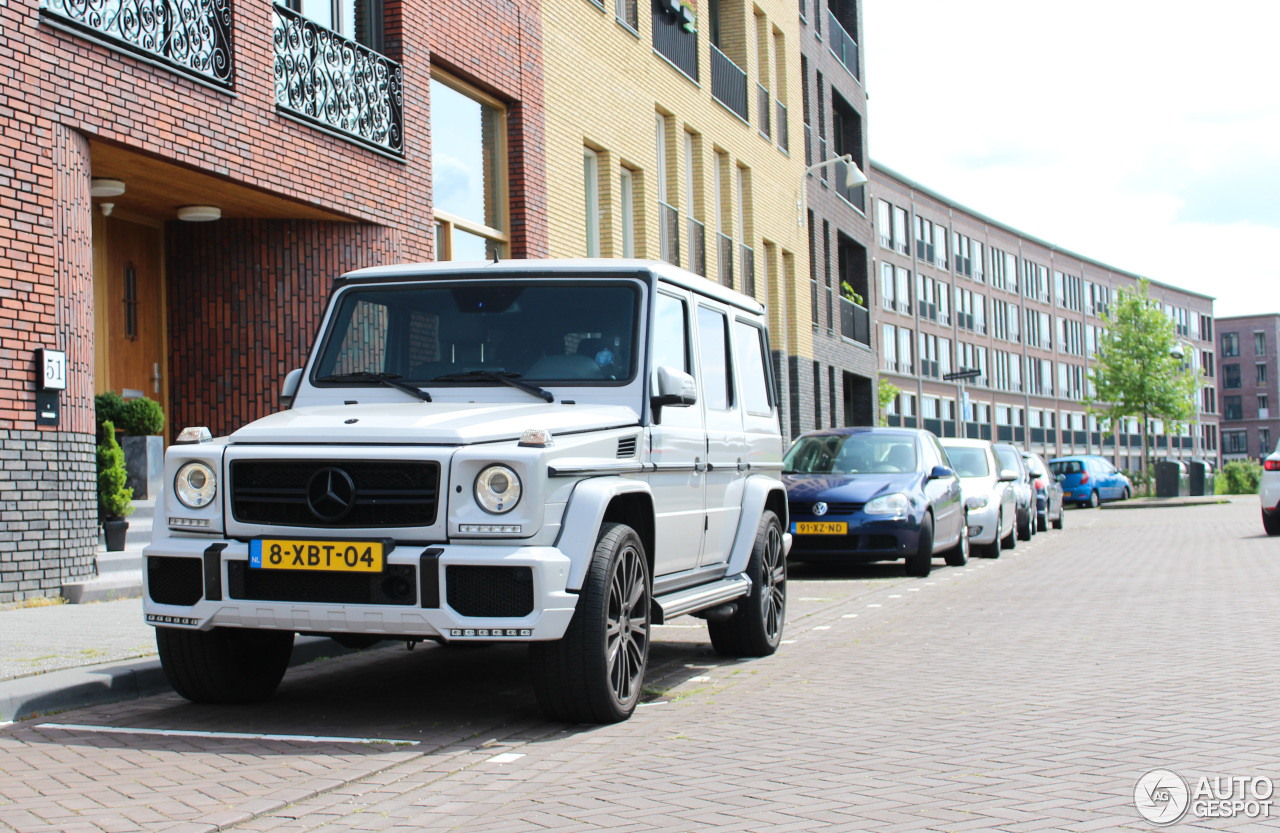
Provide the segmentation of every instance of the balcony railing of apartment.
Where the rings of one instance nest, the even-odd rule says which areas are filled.
[[[785,152],[789,152],[789,144],[788,123],[787,119],[788,111],[786,106],[780,101],[775,101],[776,108],[777,136],[777,146]]]
[[[870,346],[870,317],[868,309],[842,296],[840,306],[840,319],[841,335],[845,338]]]
[[[276,102],[278,107],[321,127],[331,129],[374,148],[399,155],[403,153],[403,78],[400,64],[358,43],[319,25],[285,6],[273,3],[274,19],[273,39],[275,52],[274,69]]]
[[[712,94],[714,98],[745,121],[748,121],[747,74],[713,44],[710,47],[711,58]]]
[[[680,264],[679,212],[673,207],[660,201],[659,205],[660,233],[660,253],[661,259],[676,266]]]
[[[675,9],[678,3],[674,6],[667,0],[651,0],[653,49],[668,60],[675,67],[696,83],[699,79],[696,29],[691,31],[685,30],[683,17]]]
[[[757,110],[760,122],[759,131],[765,138],[771,138],[771,127],[770,123],[771,109],[769,105],[770,99],[769,91],[762,85],[757,82]]]
[[[721,284],[730,288],[734,288],[733,249],[733,242],[732,238],[722,233],[718,233],[717,236],[719,272],[718,276]]]
[[[829,47],[831,51],[856,79],[860,80],[858,54],[858,46],[854,39],[849,34],[833,13],[828,11],[829,23]]]
[[[818,140],[818,161],[825,161],[829,158],[828,153],[828,143],[826,138],[820,136]],[[824,183],[828,183],[828,173],[832,166],[825,166],[819,169],[821,178]]]
[[[689,251],[689,269],[699,275],[706,277],[705,225],[701,222],[691,217],[687,221],[687,231]]]
[[[837,193],[852,205],[861,210],[865,210],[864,186],[860,185],[850,188],[845,188],[845,179],[848,166],[845,162],[838,162],[835,166],[834,187]]]
[[[746,294],[754,297],[756,290],[755,283],[754,260],[754,250],[744,244],[740,246],[740,258],[742,266],[743,282],[743,287],[742,291]]]
[[[52,21],[114,43],[124,49],[161,62],[177,70],[224,87],[231,87],[233,82],[232,15],[232,0],[40,0],[41,11]]]

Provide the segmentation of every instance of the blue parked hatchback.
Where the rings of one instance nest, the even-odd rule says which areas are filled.
[[[1062,486],[1064,503],[1073,502],[1081,506],[1097,507],[1102,500],[1126,500],[1132,495],[1132,482],[1103,457],[1094,455],[1079,455],[1052,459],[1049,463],[1050,470]]]
[[[842,428],[807,433],[798,438],[784,458],[783,481],[787,488],[793,541],[789,559],[865,562],[905,559],[908,575],[928,576],[934,555],[942,555],[950,566],[964,565],[968,557],[968,536],[960,481],[936,437],[928,431],[898,428]]]

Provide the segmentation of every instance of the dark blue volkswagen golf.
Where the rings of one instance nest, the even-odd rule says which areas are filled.
[[[960,482],[936,437],[928,431],[899,428],[841,428],[807,433],[797,439],[785,456],[783,478],[788,491],[792,537],[791,560],[865,562],[904,559],[909,576],[928,576],[934,555],[943,556],[949,566],[962,566],[968,559],[968,537]]]

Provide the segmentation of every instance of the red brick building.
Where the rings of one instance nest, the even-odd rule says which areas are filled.
[[[282,375],[302,362],[333,278],[351,268],[413,259],[545,256],[546,230],[540,14],[537,0],[449,5],[383,0],[293,0],[289,5],[205,0],[15,0],[0,7],[0,62],[5,78],[0,100],[0,561],[0,603],[56,594],[62,583],[91,574],[97,541],[94,394],[109,391],[159,400],[165,408],[168,434],[195,424],[223,433],[272,409]],[[68,369],[56,424],[37,424],[38,348],[65,351]]]

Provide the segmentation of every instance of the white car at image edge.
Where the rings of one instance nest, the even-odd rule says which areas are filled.
[[[1259,490],[1263,525],[1267,534],[1274,536],[1280,535],[1280,444],[1275,451],[1265,459]]]

